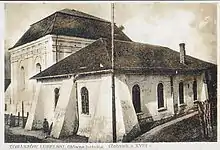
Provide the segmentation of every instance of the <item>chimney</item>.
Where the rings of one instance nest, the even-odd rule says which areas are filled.
[[[181,43],[179,44],[180,50],[180,63],[185,64],[185,43]]]

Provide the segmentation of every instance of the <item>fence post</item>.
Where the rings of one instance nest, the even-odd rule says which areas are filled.
[[[206,102],[207,107],[206,105],[207,109],[207,114],[206,112],[207,118],[207,134],[208,138],[212,137],[213,135],[213,131],[212,133],[213,129],[213,126],[211,120],[212,116],[211,115],[211,103],[208,99]]]
[[[4,117],[5,121],[5,125],[7,125],[7,114],[4,115],[5,119]]]
[[[18,123],[17,123],[19,127],[20,123],[20,112],[18,112]]]
[[[7,125],[11,124],[10,123],[10,114],[8,114],[7,117]]]
[[[213,135],[213,126],[212,121],[211,117],[212,119],[212,115],[211,111],[212,111],[211,105],[211,101],[207,100],[203,102],[198,102],[198,107],[200,119],[200,121],[202,132],[204,138],[211,138]]]
[[[204,111],[204,106],[202,102],[200,101],[196,102],[197,104],[198,111],[199,113],[199,117],[201,129],[202,136],[205,137],[205,129],[204,114],[205,114]]]
[[[10,115],[10,119],[9,126],[12,127],[12,112]]]
[[[24,113],[24,104],[22,100],[22,123],[23,121],[22,125],[23,129],[25,126]]]

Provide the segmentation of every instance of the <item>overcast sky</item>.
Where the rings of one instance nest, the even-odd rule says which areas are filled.
[[[166,46],[179,51],[179,42],[186,42],[186,54],[207,61],[214,63],[217,63],[216,27],[217,8],[215,4],[183,3],[185,4],[177,3],[143,3],[115,3],[115,21],[117,25],[122,25],[125,27],[124,31],[133,41]],[[85,12],[98,17],[109,20],[111,19],[110,3],[82,3],[70,3],[45,4],[41,3],[35,4],[31,3],[27,4],[5,4],[5,47],[6,53],[8,48],[13,46],[29,27],[30,25],[59,10],[67,8],[73,9]],[[7,62],[6,67],[9,66]]]

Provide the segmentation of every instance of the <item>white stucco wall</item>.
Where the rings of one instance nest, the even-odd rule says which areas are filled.
[[[5,100],[5,106],[3,107],[7,107],[3,109],[5,109],[5,113],[8,114],[10,114],[10,110],[12,109],[11,106],[12,108],[11,101],[11,83],[6,90],[5,93],[5,98],[4,96]]]
[[[62,81],[62,84],[60,88],[60,94],[58,102],[54,112],[53,125],[51,135],[52,136],[56,138],[58,138],[62,136],[66,136],[75,134],[75,128],[77,127],[78,117],[77,107],[76,98],[76,88],[75,83],[74,83],[72,78],[65,80]]]
[[[34,124],[42,125],[43,118],[48,118],[49,124],[54,123],[52,134],[54,137],[58,138],[63,135],[67,135],[76,134],[89,137],[89,142],[112,142],[112,111],[111,74],[104,74],[102,75],[90,75],[77,78],[75,82],[73,78],[53,78],[41,81],[41,88],[37,106],[36,107]],[[193,76],[189,76],[179,75],[173,76],[173,93],[171,93],[171,76],[147,75],[128,75],[122,74],[120,75],[116,75],[115,82],[116,117],[117,141],[121,141],[126,140],[126,135],[134,136],[141,130],[138,121],[138,115],[153,117],[154,120],[159,120],[174,115],[174,105],[177,104],[177,113],[188,110],[194,106],[193,90],[192,86],[195,78],[197,80],[198,90],[198,100],[200,100],[205,89],[200,87],[203,83],[203,75]],[[141,113],[136,114],[132,101],[132,87],[137,84],[140,86],[141,108]],[[89,93],[89,114],[82,114],[81,88],[86,87]],[[164,96],[165,106],[163,110],[158,110],[157,97],[157,85],[162,82],[164,89]],[[179,102],[179,83],[183,81],[184,87],[184,104],[180,105]],[[56,109],[54,107],[55,104],[54,99],[54,88],[60,88],[60,95]]]
[[[81,97],[79,97],[80,93],[79,92],[82,87],[86,87],[91,94],[89,94],[90,110],[90,114],[87,116],[79,113],[79,128],[78,135],[84,135],[89,137],[89,142],[112,142],[112,93],[111,74],[106,74],[100,76],[83,78],[77,81],[79,109],[80,113],[81,105]],[[138,133],[140,129],[135,111],[130,100],[131,94],[130,96],[128,87],[124,81],[124,77],[120,78],[115,77],[115,86],[116,120],[116,129],[117,141],[123,141],[126,135],[132,131],[133,136]],[[86,132],[82,129],[89,129]],[[85,117],[91,117],[88,119]]]
[[[99,98],[100,91],[101,77],[102,76],[99,76],[95,77],[86,77],[76,81],[77,87],[77,97],[78,101],[79,119],[79,125],[78,134],[89,137],[90,133],[92,124],[92,121],[91,120],[95,112],[96,105]],[[82,112],[81,89],[81,88],[85,87],[86,87],[89,93],[89,115],[83,114]]]
[[[203,81],[205,76],[205,73],[202,74],[202,75],[198,77],[197,82],[198,80],[198,100],[200,101],[204,101],[208,99],[209,99],[208,94],[208,92],[207,83],[206,83]]]
[[[50,125],[53,122],[55,109],[55,98],[54,89],[56,88],[60,89],[63,81],[63,79],[50,79],[52,80],[44,81],[43,80],[42,87],[44,92],[42,93],[41,98],[43,102],[41,108],[42,109],[43,107],[45,111],[46,110],[44,113],[44,118],[48,118],[47,119]],[[59,99],[58,100],[59,102]]]
[[[132,94],[127,83],[127,79],[125,75],[119,75],[121,76],[117,76],[115,84],[116,88],[115,87],[116,93],[116,105],[120,106],[118,107],[117,108],[116,113],[118,117],[116,117],[116,122],[119,120],[121,120],[121,124],[123,124],[124,130],[121,131],[119,135],[121,136],[123,135],[122,141],[128,141],[135,137],[140,131],[140,128],[137,116],[131,100],[132,98]],[[120,137],[119,138],[120,140]]]
[[[58,51],[57,56],[58,54],[58,60],[60,60],[70,55],[71,54],[76,52],[82,48],[90,44],[96,40],[93,40],[89,39],[74,37],[64,36],[58,35],[60,36],[52,35],[52,48],[53,58],[53,62],[56,62],[56,50]]]
[[[143,113],[147,116],[152,116],[155,120],[172,115],[173,113],[173,102],[171,92],[171,88],[170,77],[168,76],[147,75],[146,75],[127,75],[127,83],[129,86],[130,91],[132,94],[132,87],[136,84],[138,84],[140,88],[141,106],[141,113]],[[157,90],[157,85],[160,83],[162,83],[164,88],[164,111],[158,111]]]
[[[25,127],[26,130],[31,130],[36,128],[37,129],[42,128],[42,122],[43,114],[44,110],[43,110],[39,112],[36,111],[39,111],[41,108],[41,104],[39,104],[43,102],[41,98],[40,97],[42,92],[43,88],[41,88],[41,84],[37,83],[39,84],[36,84],[35,92],[34,93],[33,100],[31,104],[31,108],[30,113],[27,120]]]
[[[11,84],[12,88],[11,93],[12,97],[12,105],[14,105],[14,109],[10,111],[17,114],[17,112],[21,112],[21,106],[22,100],[24,103],[24,108],[25,114],[30,111],[31,105],[33,98],[33,93],[35,82],[28,79],[37,73],[36,70],[36,64],[39,63],[41,64],[41,70],[45,69],[48,65],[52,64],[52,60],[49,56],[53,53],[50,47],[50,41],[51,37],[49,35],[34,41],[26,44],[15,48],[11,50],[10,49],[11,59]],[[24,67],[25,75],[25,88],[21,90],[21,69],[22,65]]]
[[[11,97],[12,103],[8,112],[15,114],[17,114],[17,112],[21,112],[21,106],[22,100],[24,103],[24,108],[25,114],[31,111],[31,105],[36,87],[36,81],[28,79],[38,73],[36,70],[36,64],[40,62],[41,70],[43,70],[54,64],[56,61],[55,56],[56,44],[58,45],[57,48],[59,50],[63,57],[59,57],[59,61],[60,60],[84,47],[89,44],[95,40],[86,39],[82,38],[63,36],[59,36],[53,35],[48,35],[35,41],[22,45],[10,50],[11,60],[11,86],[13,87],[11,91]],[[21,78],[21,66],[23,66],[25,71],[25,80],[26,84],[24,89],[21,89],[21,82],[20,84]]]
[[[141,99],[141,110],[143,114],[144,115],[148,116],[152,116],[154,120],[157,120],[171,116],[174,114],[174,105],[177,104],[177,108],[179,111],[181,107],[184,107],[179,104],[179,83],[182,81],[184,85],[184,103],[185,109],[187,109],[192,108],[194,103],[193,94],[193,85],[194,77],[195,79],[196,77],[198,89],[199,88],[201,80],[201,75],[199,76],[183,75],[179,75],[173,76],[173,95],[171,92],[171,78],[170,76],[150,75],[126,75],[126,81],[129,86],[130,91],[132,94],[132,87],[136,84],[140,85],[141,93],[140,91]],[[162,83],[164,88],[164,99],[165,109],[160,111],[158,108],[157,93],[157,87],[159,83]],[[198,91],[198,98],[200,93]]]
[[[91,76],[83,77],[76,81],[76,85],[72,83],[73,89],[70,94],[66,93],[70,89],[67,85],[70,85],[73,81],[73,79],[66,80],[60,79],[56,79],[46,80],[42,82],[41,94],[39,100],[38,109],[35,115],[37,120],[34,121],[42,124],[43,118],[47,118],[50,125],[53,121],[53,126],[52,135],[57,138],[62,135],[62,131],[65,131],[64,136],[68,130],[68,134],[73,133],[78,128],[77,134],[80,135],[89,137],[89,142],[111,142],[112,138],[112,114],[111,84],[111,77],[108,73],[108,75],[103,75]],[[128,87],[124,80],[125,78],[120,79],[116,78],[116,107],[117,113],[116,117],[117,123],[117,140],[122,141],[125,135],[129,134],[131,131],[135,136],[135,133],[140,131],[136,114],[134,108],[132,104]],[[86,87],[89,92],[89,115],[82,114],[81,89],[82,87]],[[57,106],[55,110],[50,106],[54,106],[54,97],[53,93],[55,87],[60,87],[61,91]],[[78,109],[73,105],[75,104],[74,99],[76,100],[76,95],[72,93],[74,93],[74,88],[77,95],[78,105]],[[78,125],[74,121],[74,117],[78,121]],[[71,104],[73,107],[68,108]],[[77,91],[76,91],[75,86],[77,87]],[[76,113],[77,109],[79,113]]]

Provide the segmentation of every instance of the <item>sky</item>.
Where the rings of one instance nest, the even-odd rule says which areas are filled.
[[[124,33],[128,35],[133,41],[138,42],[151,44],[165,46],[173,49],[179,52],[179,43],[183,42],[186,43],[186,54],[208,62],[217,63],[217,36],[216,30],[217,6],[214,4],[203,3],[205,4],[195,3],[145,3],[124,3],[120,2],[115,4],[115,22],[118,26],[123,25],[124,27]],[[11,3],[5,5],[5,76],[10,77],[10,67],[9,56],[7,50],[8,48],[13,46],[28,29],[30,25],[42,19],[55,12],[66,8],[78,10],[89,14],[111,21],[111,8],[110,3],[90,3],[82,3],[28,3]]]

